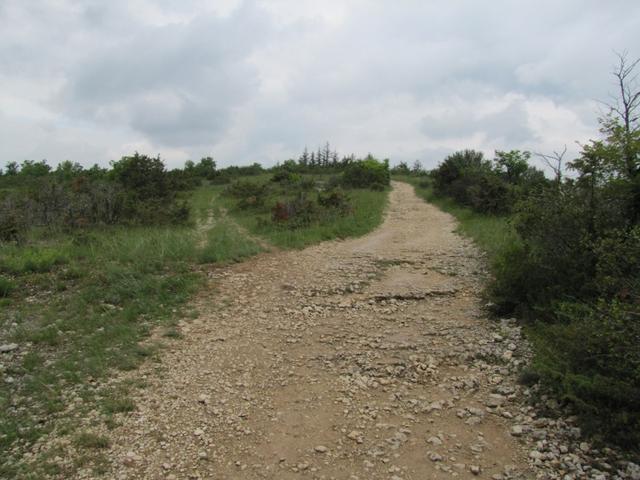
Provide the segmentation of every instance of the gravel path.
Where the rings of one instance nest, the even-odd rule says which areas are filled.
[[[454,218],[417,198],[409,185],[395,182],[385,223],[371,234],[355,240],[327,242],[301,251],[271,252],[209,274],[209,285],[195,301],[201,316],[180,326],[185,338],[171,341],[158,366],[150,362],[135,373],[150,383],[136,399],[137,410],[122,418],[122,425],[108,433],[112,441],[110,479],[347,479],[532,478],[539,476],[546,457],[535,448],[533,409],[521,402],[528,392],[513,380],[527,350],[513,321],[494,322],[483,316],[479,294],[484,279],[478,250],[455,232]]]

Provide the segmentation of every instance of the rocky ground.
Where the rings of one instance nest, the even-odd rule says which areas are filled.
[[[419,200],[409,185],[395,183],[386,220],[377,231],[356,240],[329,242],[300,251],[266,253],[244,263],[211,271],[208,286],[195,301],[200,316],[181,325],[183,339],[173,340],[161,356],[160,368],[151,362],[131,375],[149,382],[136,399],[136,411],[122,416],[119,428],[95,430],[111,438],[109,479],[402,479],[479,478],[504,479],[529,478],[640,478],[640,469],[609,450],[598,451],[582,440],[574,418],[558,416],[558,405],[543,397],[535,407],[530,400],[536,389],[518,385],[515,379],[530,355],[514,320],[490,321],[483,313],[479,296],[484,276],[480,252],[468,241],[456,234],[454,218]],[[81,479],[94,475],[88,468],[79,472]]]

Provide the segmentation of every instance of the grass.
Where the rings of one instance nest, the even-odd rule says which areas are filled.
[[[388,191],[374,191],[363,189],[350,189],[346,191],[350,199],[353,213],[342,217],[338,216],[332,217],[327,221],[315,222],[310,225],[294,229],[278,225],[271,221],[271,209],[278,200],[289,199],[293,196],[276,186],[272,186],[272,190],[265,202],[264,208],[241,210],[237,208],[235,199],[222,195],[217,198],[216,205],[220,208],[224,208],[234,220],[252,234],[259,236],[268,242],[278,247],[288,249],[299,249],[325,240],[338,239],[361,236],[371,231],[381,223],[387,203]],[[324,176],[307,176],[319,182],[326,182],[328,177]],[[266,181],[263,179],[251,179],[255,181]],[[308,192],[311,197],[316,193]]]
[[[89,432],[82,432],[75,437],[74,441],[75,445],[81,448],[88,449],[105,449],[109,448],[110,444],[109,439],[105,437]]]
[[[269,209],[261,214],[236,210],[230,199],[220,195],[225,186],[211,185],[196,189],[191,197],[192,225],[160,227],[114,227],[89,229],[72,233],[33,230],[23,244],[0,244],[0,343],[18,343],[19,350],[2,356],[1,372],[5,381],[0,382],[0,478],[41,478],[56,471],[56,466],[46,459],[23,463],[23,455],[44,434],[66,435],[88,451],[100,451],[107,447],[104,439],[79,430],[77,419],[96,409],[108,428],[117,424],[116,416],[136,409],[128,388],[119,385],[96,387],[119,371],[133,370],[157,350],[141,344],[157,327],[166,339],[180,339],[180,333],[175,327],[177,319],[187,316],[184,306],[203,282],[202,264],[235,262],[259,252],[261,248],[243,229],[283,248],[298,248],[327,239],[363,235],[381,222],[388,192],[350,191],[354,212],[349,216],[295,230],[284,229],[270,223]],[[95,468],[100,469],[99,455],[86,454],[83,461],[93,461]]]
[[[134,411],[136,409],[135,402],[131,399],[127,397],[115,396],[110,396],[102,399],[102,408],[104,412],[108,414],[125,413]]]
[[[92,383],[112,374],[113,370],[130,370],[154,353],[152,349],[141,347],[140,342],[157,326],[165,325],[169,328],[185,303],[201,284],[203,276],[194,268],[201,263],[234,261],[257,252],[259,248],[230,226],[209,230],[205,245],[200,245],[198,232],[189,227],[111,228],[91,231],[81,236],[58,234],[42,240],[36,236],[25,246],[0,244],[0,288],[4,303],[0,317],[0,342],[16,342],[20,346],[18,354],[3,356],[4,375],[14,380],[0,384],[0,477],[13,478],[26,474],[18,458],[36,439],[56,428],[54,417],[64,416],[69,393],[74,392],[91,406],[96,398]],[[108,413],[127,412],[133,407],[129,400],[118,398],[103,401],[103,410]]]

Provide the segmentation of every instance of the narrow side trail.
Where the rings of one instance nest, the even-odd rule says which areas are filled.
[[[493,323],[482,316],[479,295],[483,278],[478,250],[455,232],[454,218],[417,198],[409,185],[395,182],[385,223],[371,234],[355,240],[327,242],[301,251],[267,253],[240,264],[211,272],[208,286],[195,301],[200,317],[181,326],[184,339],[173,341],[163,354],[160,365],[150,362],[132,375],[145,377],[149,384],[136,400],[137,410],[122,419],[122,425],[111,432],[111,479],[365,479],[530,478],[526,446],[510,433],[513,425],[529,411],[518,403],[514,375],[520,354],[518,329],[507,322]]]

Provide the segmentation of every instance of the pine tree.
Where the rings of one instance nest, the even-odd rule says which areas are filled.
[[[302,154],[299,159],[299,164],[304,167],[307,167],[309,164],[309,155],[307,147],[305,145],[305,148]]]
[[[322,156],[323,164],[324,168],[329,166],[331,153],[330,146],[329,142],[327,141],[322,152]]]

